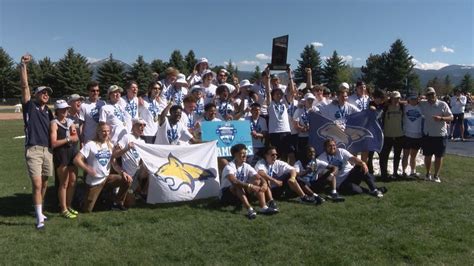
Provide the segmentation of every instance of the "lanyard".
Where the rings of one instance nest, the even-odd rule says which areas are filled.
[[[114,105],[114,114],[121,122],[125,123],[124,114],[122,110],[118,105]]]
[[[305,106],[304,108],[304,112],[303,110],[302,118],[301,116],[304,125],[307,126],[309,125],[309,121],[308,112]]]
[[[194,112],[191,112],[188,116],[188,129],[193,129],[194,127]]]
[[[340,115],[339,119],[340,118],[345,118],[346,114],[346,107],[344,104],[342,108],[341,107],[338,103],[338,107],[339,111],[338,111]]]
[[[366,101],[364,97],[364,94],[363,96],[359,98],[358,96],[359,104],[359,106],[361,110],[365,110],[366,108]]]
[[[258,132],[260,131],[258,126],[258,122],[260,117],[259,116],[255,122],[254,123],[253,119],[249,120],[251,121],[251,131],[255,131]]]
[[[274,102],[274,108],[277,115],[277,117],[280,121],[282,118],[282,117],[284,110],[284,105],[281,103]]]
[[[244,179],[244,164],[242,164],[240,168],[242,170],[238,171],[237,165],[236,168],[236,176],[239,181],[243,181]],[[234,163],[235,165],[235,162]]]
[[[167,135],[169,143],[172,144],[176,139],[177,141],[178,136],[177,132],[178,128],[178,124],[176,123],[174,126],[170,124],[170,130],[168,130]]]
[[[127,101],[127,105],[126,105],[125,109],[130,115],[133,119],[136,115],[137,111],[137,106],[133,98],[131,99],[133,100],[128,100],[128,97],[125,97],[126,101]]]

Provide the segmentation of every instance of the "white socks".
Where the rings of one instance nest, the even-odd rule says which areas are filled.
[[[42,204],[38,204],[40,205],[34,205],[36,217],[36,225],[37,229],[42,229],[40,228],[44,227],[44,221],[48,219],[47,218],[42,212]]]

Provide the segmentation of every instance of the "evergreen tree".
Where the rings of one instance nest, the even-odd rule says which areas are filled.
[[[79,53],[75,53],[73,48],[69,48],[63,58],[58,61],[57,65],[56,78],[58,87],[54,92],[55,98],[61,98],[75,93],[80,94],[86,94],[86,87],[88,83],[91,79],[92,73],[88,66],[87,59]]]
[[[466,92],[474,93],[474,81],[471,77],[469,73],[466,73],[463,77],[460,84],[459,83],[459,87],[463,93],[468,93]]]
[[[434,77],[434,78],[428,81],[426,87],[433,87],[438,94],[439,94],[440,90],[441,92],[442,85],[437,76]]]
[[[296,79],[306,83],[306,75],[305,68],[312,68],[312,80],[315,85],[321,83],[321,61],[320,54],[313,45],[306,45],[304,48],[302,53],[300,54],[301,60],[298,60],[298,68],[294,71]]]
[[[28,63],[27,67],[28,75],[29,85],[31,89],[35,88],[39,86],[43,86],[44,84],[42,83],[43,79],[43,74],[41,69],[39,65],[33,57],[32,60]]]
[[[250,82],[253,83],[260,79],[262,70],[261,72],[259,65],[258,67],[258,64],[255,68],[255,69],[250,79]]]
[[[231,59],[230,58],[225,68],[228,72],[229,73],[227,77],[227,82],[231,84],[233,83],[233,75],[238,76],[238,70],[237,66],[233,63]]]
[[[362,78],[366,84],[379,88],[383,89],[384,87],[379,85],[380,84],[378,79],[384,74],[381,72],[383,68],[383,56],[381,55],[374,55],[370,54],[366,61],[366,65],[361,67],[362,77]]]
[[[2,99],[8,98],[12,98],[21,96],[20,86],[19,79],[19,75],[14,72],[20,71],[15,69],[13,60],[1,46],[0,48],[0,91]]]
[[[325,65],[322,70],[323,81],[328,84],[326,86],[333,91],[336,91],[338,87],[341,82],[351,82],[351,74],[349,66],[346,65],[341,57],[334,51],[331,57],[325,60]]]
[[[195,54],[193,50],[190,50],[186,56],[185,55],[185,60],[186,64],[185,65],[185,69],[183,73],[186,75],[189,75],[194,69],[195,64],[196,66],[197,61],[195,57]]]
[[[185,69],[186,62],[185,62],[181,53],[179,50],[174,50],[171,55],[169,60],[168,67],[173,67],[180,71],[181,72],[183,72]]]
[[[147,90],[148,84],[152,81],[153,77],[152,75],[152,71],[149,65],[149,64],[144,61],[143,56],[139,55],[135,63],[133,65],[131,70],[129,74],[129,80],[133,80],[137,82],[138,84],[139,90],[139,94],[145,93]]]
[[[449,75],[446,75],[444,80],[443,93],[443,94],[447,94],[451,93],[452,89],[453,89],[453,85],[451,81],[451,79]]]
[[[150,66],[152,71],[157,73],[161,76],[162,74],[163,76],[166,68],[167,68],[167,64],[161,60],[160,59],[156,59],[152,61]]]
[[[412,62],[413,56],[410,56],[408,50],[400,39],[397,39],[391,46],[390,51],[386,54],[385,58],[384,68],[383,68],[386,78],[386,87],[390,90],[397,90],[403,92],[407,90],[408,77],[412,72],[414,67],[414,63]]]
[[[97,73],[98,75],[97,80],[104,91],[108,89],[111,85],[117,85],[123,87],[125,82],[125,78],[124,67],[120,63],[113,59],[113,55],[111,53],[108,59],[98,68]]]
[[[408,79],[408,83],[407,87],[409,88],[409,92],[407,93],[415,93],[417,94],[422,93],[422,89],[420,80],[418,75],[413,72],[409,74]]]
[[[51,61],[49,57],[44,58],[38,62],[38,64],[41,70],[41,84],[50,87],[55,91],[58,87],[55,76],[56,74],[56,68],[55,64]]]

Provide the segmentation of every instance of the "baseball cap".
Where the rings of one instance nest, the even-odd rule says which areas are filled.
[[[270,78],[271,76],[271,79],[279,79],[278,75],[276,74],[271,74]]]
[[[396,91],[392,91],[390,95],[391,98],[401,98],[401,96],[400,92]]]
[[[248,87],[252,85],[248,79],[243,79],[245,80],[241,80],[239,85],[240,87],[241,88]]]
[[[73,94],[69,96],[68,99],[68,103],[78,100],[79,100],[83,101],[84,99],[85,98],[81,96],[78,94]]]
[[[304,100],[307,101],[305,100],[311,99],[315,100],[317,98],[311,93],[306,93],[304,96]]]
[[[345,88],[345,89],[349,89],[350,88],[348,83],[344,82],[342,82],[339,86],[340,89]]]
[[[146,123],[144,119],[140,118],[134,118],[133,117],[132,122],[133,125],[138,124],[142,124],[146,125]]]
[[[60,100],[56,100],[56,102],[54,104],[54,109],[61,109],[68,108],[70,107],[66,101],[61,99]]]
[[[114,92],[118,90],[121,92],[123,92],[123,90],[120,86],[116,85],[111,85],[108,89],[108,94],[112,92]]]
[[[51,88],[46,86],[39,86],[41,87],[37,87],[34,91],[35,96],[36,94],[41,92],[45,90],[46,90],[50,93],[48,94],[52,94],[53,92]]]
[[[427,89],[426,87],[425,93],[426,95],[431,94],[436,94],[436,92],[433,87],[428,87]]]

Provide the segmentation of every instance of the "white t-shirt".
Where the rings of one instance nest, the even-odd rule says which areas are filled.
[[[294,125],[294,115],[296,111],[298,108],[298,100],[294,99],[293,100],[290,104],[289,102],[287,113],[288,111],[288,117],[290,129],[290,133],[293,135],[298,134],[298,131]]]
[[[143,99],[143,105],[139,106],[139,117],[146,121],[146,125],[143,132],[144,136],[155,136],[157,131],[158,126],[158,122],[159,116],[164,108],[165,107],[155,99],[151,100],[147,95]]]
[[[119,102],[119,103],[124,111],[125,116],[124,116],[126,124],[127,132],[130,133],[132,128],[132,119],[137,118],[138,118],[138,98],[136,97],[130,99],[125,95],[123,96],[122,96]]]
[[[226,114],[230,114],[233,116],[235,111],[234,104],[230,101],[220,101],[219,98],[216,102],[217,112],[217,117],[222,120],[226,120],[225,117]]]
[[[467,101],[467,97],[461,94],[458,101],[456,94],[455,96],[452,96],[450,102],[451,110],[453,114],[459,114],[464,113],[465,108]]]
[[[265,159],[262,159],[257,162],[255,166],[255,170],[260,171],[260,170],[264,171],[267,175],[279,180],[281,180],[282,176],[288,173],[295,168],[285,162],[280,160],[276,160],[272,165],[268,165]],[[277,186],[274,184],[272,184],[272,188],[273,187]]]
[[[342,148],[337,148],[335,155],[331,156],[324,152],[318,156],[318,159],[329,164],[334,166],[338,168],[338,173],[336,178],[337,184],[338,187],[347,177],[349,173],[352,169],[353,167],[351,163],[349,161],[350,158],[354,157],[350,152]]]
[[[409,104],[406,104],[403,109],[404,111],[403,121],[403,125],[404,135],[411,138],[421,138],[422,136],[422,126],[423,118],[421,110],[419,106],[417,105],[414,106]]]
[[[368,95],[364,95],[360,97],[355,93],[349,96],[347,101],[351,104],[355,106],[360,110],[365,110],[369,108],[369,105],[370,99]]]
[[[320,106],[320,113],[325,117],[333,121],[339,126],[343,129],[345,129],[346,122],[346,118],[347,116],[357,112],[358,112],[362,111],[355,106],[347,102],[345,102],[343,106],[340,106],[337,101],[334,101],[329,104],[324,106]]]
[[[79,152],[86,158],[87,165],[93,168],[97,175],[95,176],[86,175],[86,184],[93,186],[100,184],[105,181],[107,177],[110,173],[112,153],[112,145],[109,146],[106,142],[101,144],[94,141],[88,141]]]
[[[275,103],[275,101],[272,101],[267,109],[269,118],[269,133],[276,133],[291,132],[290,125],[288,110],[288,104],[283,98],[280,103]]]
[[[324,106],[330,104],[331,101],[324,97],[320,100],[316,99],[313,101],[313,107],[321,108],[319,107]]]
[[[134,176],[136,172],[139,168],[139,164],[141,159],[138,153],[135,149],[136,148],[132,148],[126,152],[122,155],[122,167],[124,171],[128,174],[132,176]],[[136,137],[132,134],[126,134],[118,143],[121,149],[128,149],[129,145],[129,143],[140,143],[144,144],[145,142],[140,137]]]
[[[202,83],[200,87],[201,87],[205,90],[203,90],[204,98],[204,105],[205,105],[213,101],[214,96],[215,97],[217,86],[211,83],[208,87],[204,87],[204,86]]]
[[[295,165],[294,166],[295,169],[298,174],[306,170],[306,169],[310,169],[314,166],[314,171],[312,170],[309,172],[304,176],[300,177],[300,179],[307,182],[314,181],[318,179],[318,175],[322,173],[327,167],[329,163],[316,159],[310,161],[307,165],[303,167],[302,163],[300,160],[296,161]]]
[[[97,100],[97,102],[90,102],[88,101],[81,104],[80,115],[79,115],[83,122],[83,129],[84,143],[86,143],[90,140],[94,139],[96,133],[96,129],[99,121],[100,109],[105,105],[105,101]]]
[[[251,132],[255,130],[257,133],[268,132],[266,122],[264,118],[258,117],[257,120],[253,120],[252,117],[247,117],[244,119],[250,122],[250,130]],[[253,148],[262,148],[265,146],[263,140],[259,138],[256,138],[252,137],[252,144]]]
[[[299,124],[301,126],[308,126],[309,128],[309,114],[312,112],[316,112],[320,110],[316,108],[318,107],[312,107],[311,109],[307,109],[305,106],[298,108],[295,112],[293,116],[293,120]],[[298,136],[301,137],[308,137],[309,135],[309,131],[305,132],[298,132]]]
[[[224,168],[222,172],[222,175],[221,190],[225,188],[229,187],[232,185],[230,181],[229,180],[228,176],[232,174],[239,180],[242,182],[247,182],[250,178],[255,176],[257,173],[255,169],[250,165],[244,162],[240,167],[236,168],[235,162],[231,160],[231,162],[227,164]]]
[[[163,96],[164,95],[167,102],[174,100],[175,104],[180,106],[183,107],[183,101],[184,97],[188,94],[188,92],[187,88],[183,87],[182,87],[179,89],[176,88],[172,86],[165,92],[163,92]]]
[[[192,134],[188,130],[182,123],[178,121],[174,126],[170,125],[168,118],[166,118],[164,123],[159,127],[156,135],[155,144],[170,145],[184,145],[188,144],[188,141],[193,138]]]
[[[261,83],[254,83],[250,89],[258,95],[258,102],[261,106],[261,113],[262,115],[266,115],[268,114],[267,111],[268,107],[265,103],[266,97],[266,90],[265,86]]]
[[[107,104],[103,106],[100,110],[99,122],[104,122],[110,126],[110,137],[113,144],[115,145],[120,138],[128,132],[126,128],[127,124],[125,120],[125,112],[120,104],[117,103],[113,105],[111,104]]]
[[[193,131],[196,124],[197,119],[198,121],[198,116],[194,111],[189,115],[183,111],[181,116],[180,123],[181,123],[191,132]]]

